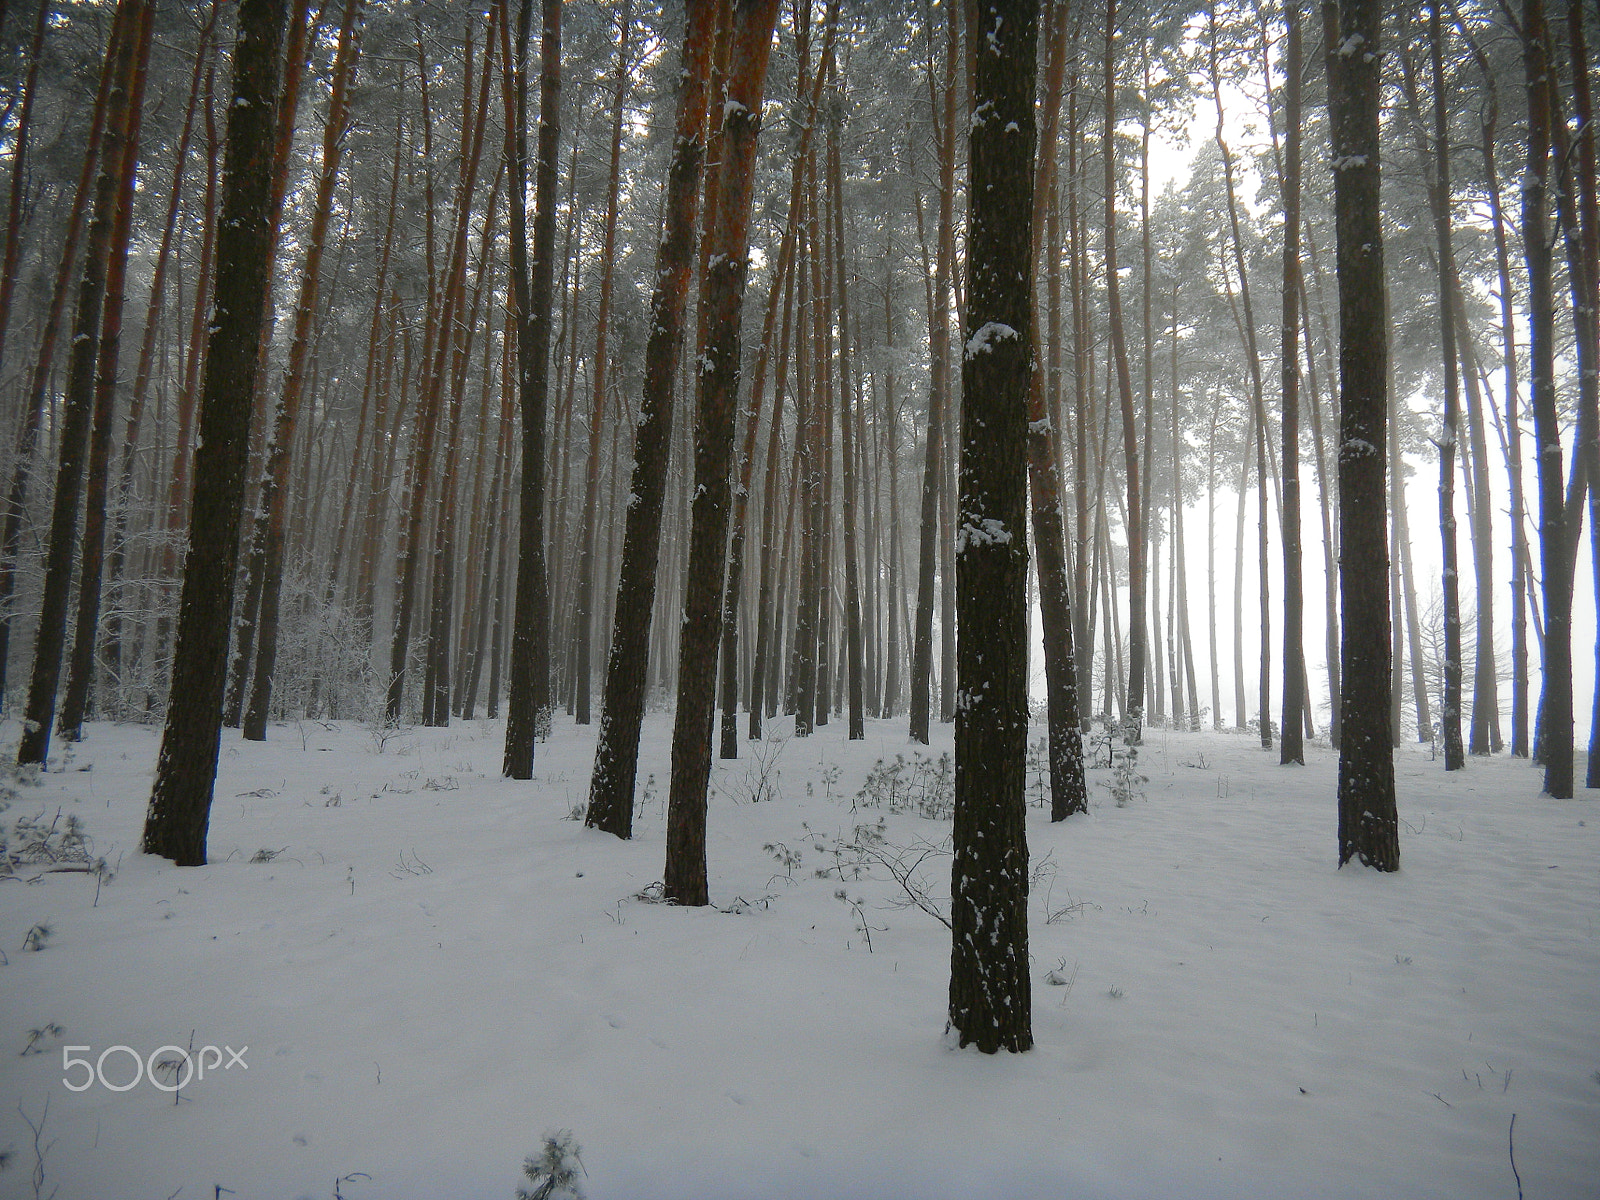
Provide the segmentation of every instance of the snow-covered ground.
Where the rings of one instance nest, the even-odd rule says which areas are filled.
[[[646,899],[661,874],[670,721],[647,722],[635,840],[625,844],[568,818],[586,796],[594,735],[559,717],[529,785],[499,778],[502,726],[486,722],[376,736],[361,725],[284,724],[262,745],[226,734],[206,868],[184,870],[136,852],[159,733],[96,724],[0,817],[77,815],[114,877],[23,869],[0,892],[0,1195],[33,1196],[36,1167],[58,1198],[511,1197],[547,1132],[573,1131],[594,1200],[748,1197],[1517,1197],[1559,1200],[1600,1194],[1600,816],[1589,802],[1541,798],[1537,773],[1502,756],[1450,777],[1414,745],[1398,753],[1403,871],[1335,870],[1334,757],[1321,745],[1288,770],[1246,737],[1149,732],[1140,760],[1143,796],[1120,808],[1095,769],[1093,813],[1056,825],[1029,808],[1035,1050],[991,1059],[943,1043],[949,936],[936,918],[914,908],[882,862],[933,847],[914,878],[948,902],[947,822],[857,799],[876,760],[916,762],[902,723],[870,722],[866,742],[847,743],[842,722],[716,767],[710,817],[711,910],[678,910]],[[134,1076],[133,1056],[192,1045],[207,1071],[174,1095]],[[951,750],[945,726],[923,762]]]

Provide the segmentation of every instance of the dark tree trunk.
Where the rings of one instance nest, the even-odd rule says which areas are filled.
[[[1438,258],[1442,365],[1444,378],[1443,425],[1439,445],[1439,491],[1444,619],[1443,692],[1440,719],[1446,771],[1459,770],[1465,765],[1461,721],[1463,672],[1456,517],[1454,492],[1460,404],[1459,365],[1453,296],[1454,255],[1451,233],[1451,194],[1440,0],[1430,0],[1429,33],[1433,88],[1434,128],[1430,198]]]
[[[748,237],[755,155],[765,79],[779,0],[735,0],[732,60],[722,118],[722,151],[717,218],[705,291],[708,321],[705,354],[701,361],[695,436],[695,495],[692,503],[672,750],[664,892],[668,899],[687,906],[708,904],[705,850],[706,809],[715,711],[718,634],[730,496],[730,473],[740,370],[740,320],[748,262]]]
[[[56,345],[72,286],[73,267],[77,264],[77,249],[83,229],[83,217],[93,195],[102,142],[111,117],[107,97],[117,80],[118,55],[114,52],[129,9],[119,5],[99,80],[80,173],[77,180],[48,310],[43,322],[6,503],[3,538],[0,542],[0,705],[4,704],[17,567],[27,515],[27,493],[45,413]],[[15,179],[25,183],[20,143],[13,169]],[[41,21],[49,6],[41,5]]]
[[[1542,0],[1525,0],[1523,7],[1523,49],[1529,107],[1527,168],[1522,179],[1523,231],[1529,286],[1529,343],[1531,402],[1534,417],[1540,516],[1540,541],[1545,623],[1543,683],[1534,757],[1545,765],[1544,790],[1554,798],[1573,797],[1573,721],[1571,661],[1571,569],[1567,563],[1567,533],[1563,490],[1561,436],[1554,381],[1553,243],[1548,220],[1548,188],[1552,116],[1549,41]]]
[[[1046,363],[1038,310],[1030,306],[1031,367],[1027,395],[1027,456],[1047,687],[1048,751],[1051,782],[1051,817],[1054,822],[1088,810],[1062,512],[1057,445],[1059,440],[1047,394]],[[1067,34],[1065,7],[1055,3],[1046,25],[1050,42],[1044,113],[1031,199],[1030,264],[1037,264],[1042,245],[1047,203],[1055,185],[1056,134],[1065,69]]]
[[[203,382],[191,531],[185,566],[169,705],[142,842],[143,851],[171,858],[179,865],[202,865],[219,744],[230,608],[232,604],[252,400],[261,344],[270,254],[270,190],[286,0],[241,0],[234,56],[233,102],[229,106],[214,311]]]
[[[93,420],[90,436],[74,644],[58,724],[64,738],[79,741],[92,696],[104,574],[110,468],[129,251],[144,95],[154,19],[153,9],[147,4],[141,14],[118,165],[110,250],[94,380]],[[116,152],[114,139],[108,146],[108,154]]]
[[[1032,1046],[1027,909],[1028,872],[1024,786],[1027,729],[1026,472],[1033,264],[1030,246],[1035,138],[1034,95],[1038,9],[1036,0],[988,4],[973,37],[978,46],[973,112],[984,115],[970,129],[969,221],[957,573],[958,629],[954,852],[951,911],[953,940],[949,1019],[956,1041],[986,1052],[1027,1050]]]
[[[526,49],[531,21],[532,0],[523,0],[518,29],[515,148],[512,160],[512,274],[519,301],[515,313],[518,347],[518,385],[522,424],[522,462],[519,495],[519,550],[511,650],[503,774],[514,779],[531,779],[538,721],[549,709],[549,618],[545,558],[545,417],[549,386],[549,360],[559,140],[561,0],[542,0],[540,109],[531,272],[518,266],[516,250],[526,193]]]
[[[1582,433],[1579,451],[1586,461],[1589,482],[1588,495],[1592,562],[1596,600],[1600,600],[1600,199],[1597,190],[1593,102],[1585,37],[1583,7],[1579,0],[1567,0],[1568,49],[1571,57],[1575,115],[1579,121],[1577,154],[1574,170],[1579,180],[1578,194],[1586,292],[1581,307],[1586,308],[1587,333],[1591,346],[1588,376],[1579,394],[1588,430]],[[1595,681],[1587,749],[1586,788],[1600,788],[1600,639],[1597,639]]]
[[[685,307],[693,261],[706,143],[705,129],[715,0],[689,0],[672,160],[666,186],[666,218],[658,251],[639,423],[635,432],[634,459],[594,770],[592,774],[586,824],[624,838],[631,837],[638,748],[647,688],[647,660],[656,590],[667,467],[672,442],[673,388],[682,345]]]
[[[19,764],[46,764],[64,650],[75,543],[95,393],[96,370],[123,150],[131,116],[129,95],[145,5],[139,0],[120,0],[113,36],[114,81],[107,100],[111,116],[105,134],[72,331],[71,353],[60,424],[59,451],[43,589],[24,724],[18,751]]]
[[[1280,765],[1304,764],[1302,709],[1306,709],[1305,682],[1299,459],[1299,407],[1301,95],[1302,56],[1299,0],[1286,0],[1285,11],[1287,30],[1284,71],[1286,148],[1282,181],[1284,224],[1282,323],[1282,389],[1284,612],[1284,673]]]
[[[1323,0],[1337,9],[1338,40],[1329,44],[1327,62],[1334,176],[1340,315],[1340,379],[1341,409],[1339,457],[1343,713],[1338,786],[1339,864],[1353,859],[1384,872],[1399,868],[1398,822],[1390,729],[1390,623],[1384,510],[1388,350],[1380,209],[1379,119],[1381,7],[1373,0]]]

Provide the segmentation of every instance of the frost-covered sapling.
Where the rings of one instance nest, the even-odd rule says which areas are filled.
[[[853,808],[879,808],[892,813],[915,812],[929,820],[950,820],[954,813],[954,764],[950,753],[944,753],[936,761],[915,753],[910,761],[898,754],[891,764],[879,759],[853,801]]]
[[[582,1200],[581,1176],[587,1176],[581,1157],[581,1148],[570,1131],[562,1130],[546,1134],[541,1152],[524,1160],[523,1173],[533,1186],[517,1188],[517,1200]]]
[[[788,741],[788,737],[769,734],[765,739],[751,744],[749,755],[745,762],[742,778],[730,791],[736,801],[754,804],[782,799],[779,784],[782,773],[777,764]]]
[[[1112,767],[1113,779],[1101,783],[1112,793],[1118,807],[1125,807],[1135,799],[1144,799],[1143,785],[1149,779],[1137,770],[1138,750],[1131,746],[1113,751]]]
[[[763,848],[785,870],[785,878],[792,883],[794,869],[801,865],[802,859],[801,851],[789,848],[784,842],[766,843]],[[773,879],[778,878],[774,874]]]
[[[47,871],[72,870],[88,873],[95,870],[95,861],[91,853],[91,844],[82,822],[75,814],[64,817],[59,809],[47,824],[42,811],[33,817],[19,816],[0,835],[0,877],[16,874],[19,868],[30,866],[44,867]]]
[[[864,907],[865,901],[863,897],[851,898],[845,889],[840,888],[835,891],[835,898],[851,909],[855,919],[857,930],[862,936],[870,953],[874,952],[871,936],[872,931],[885,932],[888,926],[872,926],[865,916]]]

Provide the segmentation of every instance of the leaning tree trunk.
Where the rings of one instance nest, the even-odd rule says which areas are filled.
[[[686,300],[692,271],[706,141],[705,129],[715,0],[688,0],[673,154],[666,185],[664,226],[659,246],[639,422],[635,433],[634,459],[595,762],[585,824],[625,838],[631,837],[639,738],[645,702],[651,621],[655,602],[666,475],[672,439],[673,385],[681,350]]]
[[[1339,451],[1342,724],[1338,787],[1338,837],[1340,866],[1353,858],[1382,872],[1399,869],[1398,823],[1390,729],[1390,639],[1384,503],[1385,492],[1388,350],[1380,209],[1379,113],[1381,8],[1375,0],[1323,0],[1326,6],[1337,6],[1338,39],[1328,46],[1327,66],[1333,159],[1340,314],[1340,446]]]
[[[220,735],[230,610],[232,606],[252,402],[264,321],[271,240],[269,212],[277,95],[287,0],[241,0],[234,56],[233,102],[229,106],[214,312],[205,367],[190,538],[185,566],[169,705],[142,842],[143,851],[171,858],[179,865],[203,865]]]

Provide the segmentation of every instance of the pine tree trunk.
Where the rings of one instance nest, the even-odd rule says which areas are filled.
[[[155,365],[155,354],[165,299],[165,283],[171,261],[183,196],[183,185],[193,133],[220,3],[213,0],[200,33],[182,130],[179,137],[160,246],[151,278],[143,337],[127,414],[116,495],[119,499],[116,524],[111,534],[107,576],[113,588],[124,580],[128,510],[134,494],[136,461],[141,427]],[[107,675],[114,684],[123,682],[122,617],[114,608],[105,621],[104,649]],[[0,672],[0,692],[3,692],[3,672]],[[124,706],[119,701],[117,709],[119,717]],[[152,471],[152,480],[161,477]]]
[[[705,827],[715,701],[719,609],[724,575],[732,448],[740,371],[740,320],[748,262],[750,207],[762,98],[779,0],[735,0],[732,59],[721,123],[723,147],[717,218],[705,291],[708,320],[695,431],[695,493],[692,507],[672,749],[664,893],[674,903],[707,905]]]
[[[220,736],[222,695],[226,678],[228,621],[233,595],[254,380],[259,363],[271,244],[269,212],[280,59],[287,0],[241,0],[234,56],[233,102],[229,105],[214,315],[206,358],[191,531],[186,558],[169,704],[141,849],[172,859],[179,865],[202,865]]]
[[[256,621],[257,653],[248,705],[240,724],[245,740],[264,741],[276,662],[279,603],[283,579],[284,546],[288,519],[289,469],[299,413],[305,396],[313,326],[318,309],[322,262],[349,119],[347,94],[359,53],[363,0],[346,0],[340,27],[319,173],[286,371],[264,473],[255,532],[262,560],[260,606]]]
[[[1569,0],[1567,13],[1568,49],[1571,59],[1575,115],[1578,119],[1578,153],[1574,169],[1579,181],[1579,206],[1585,274],[1585,296],[1575,308],[1586,309],[1587,336],[1591,344],[1588,376],[1579,392],[1587,427],[1577,450],[1587,464],[1592,568],[1596,600],[1600,600],[1600,197],[1597,192],[1594,114],[1582,6],[1579,0]],[[1595,681],[1587,750],[1586,788],[1600,788],[1600,640],[1597,640]]]
[[[1443,695],[1440,719],[1446,771],[1459,770],[1465,765],[1461,731],[1462,684],[1463,680],[1458,557],[1454,492],[1460,404],[1459,366],[1453,297],[1454,255],[1451,233],[1451,190],[1449,168],[1448,121],[1444,98],[1443,35],[1438,0],[1429,0],[1429,36],[1433,86],[1434,130],[1430,198],[1438,256],[1441,342],[1444,387],[1443,426],[1439,444],[1439,491],[1444,619]]]
[[[0,366],[4,365],[4,347],[9,326],[20,248],[27,177],[27,152],[32,122],[32,107],[50,8],[41,3],[30,47],[27,72],[14,136],[4,252],[0,262]],[[26,499],[27,474],[36,447],[42,416],[42,393],[36,390],[23,418],[23,430],[18,442],[0,545],[0,712],[4,711],[8,669],[11,602],[15,587],[15,560],[19,549]],[[101,92],[95,105],[90,144],[85,157],[84,171],[69,220],[63,267],[69,271],[75,248],[87,178],[98,151],[99,130],[104,120],[104,90],[109,82],[109,56],[102,72]],[[47,330],[59,325],[59,304],[53,303]],[[63,297],[65,273],[54,294]]]
[[[508,689],[504,776],[531,780],[538,721],[549,708],[549,617],[545,552],[545,419],[549,388],[549,361],[559,138],[561,0],[543,0],[540,64],[540,118],[535,189],[535,214],[531,264],[518,262],[519,230],[524,229],[522,211],[526,193],[526,69],[532,0],[523,0],[518,26],[516,113],[511,116],[515,149],[512,159],[511,271],[517,303],[514,313],[518,345],[518,388],[522,433],[522,462],[519,495],[519,545]]]
[[[1104,155],[1105,244],[1104,249],[1108,326],[1120,406],[1127,494],[1126,519],[1129,590],[1128,683],[1127,714],[1136,722],[1142,721],[1144,710],[1146,623],[1145,537],[1141,519],[1142,511],[1140,468],[1131,380],[1124,329],[1116,243],[1116,186],[1115,155],[1107,151]],[[1116,120],[1116,0],[1108,0],[1104,61],[1104,108],[1103,145],[1109,149],[1113,142]]]
[[[1030,304],[1030,368],[1027,395],[1027,455],[1047,683],[1048,754],[1051,780],[1051,818],[1054,822],[1088,810],[1074,652],[1056,440],[1047,394],[1046,361],[1037,309]],[[1042,123],[1031,197],[1030,265],[1037,264],[1043,244],[1047,203],[1055,185],[1056,134],[1064,80],[1067,37],[1064,7],[1052,3],[1046,26],[1049,52]]]
[[[46,764],[64,650],[75,542],[94,402],[99,345],[125,141],[131,120],[130,96],[145,5],[139,0],[120,0],[110,53],[116,65],[106,105],[112,115],[105,131],[72,332],[71,353],[60,421],[59,454],[41,602],[24,723],[18,751],[19,764]]]
[[[592,365],[593,397],[590,413],[581,545],[577,582],[577,601],[573,612],[576,702],[576,723],[582,725],[591,724],[591,647],[596,576],[596,530],[599,506],[601,440],[605,422],[608,337],[612,302],[624,108],[629,82],[628,58],[632,22],[631,3],[625,0],[621,10],[612,114],[610,170],[600,267],[600,297],[595,329],[595,351]]]
[[[951,923],[953,938],[949,1018],[955,1041],[987,1053],[1027,1051],[1032,1045],[1028,937],[1024,777],[1027,733],[1026,490],[1025,468],[1031,359],[1033,257],[1028,229],[1033,210],[1034,104],[1038,10],[1036,0],[988,4],[973,40],[990,51],[977,54],[974,112],[985,116],[970,128],[970,197],[960,478],[957,614],[959,626]]]
[[[716,0],[689,0],[672,157],[664,198],[666,218],[658,251],[639,423],[635,433],[633,467],[594,770],[592,774],[586,824],[624,838],[631,838],[638,749],[646,696],[648,654],[660,548],[666,477],[672,441],[673,384],[678,368],[704,169],[710,57]]]
[[[1286,147],[1282,183],[1284,222],[1282,318],[1282,409],[1284,608],[1283,701],[1279,765],[1304,764],[1302,710],[1308,709],[1305,681],[1299,460],[1300,456],[1299,403],[1301,107],[1302,56],[1299,0],[1287,0],[1284,13],[1287,26],[1284,70]]]
[[[947,10],[946,19],[952,23],[944,68],[939,150],[940,194],[937,246],[929,323],[929,371],[930,385],[922,493],[917,598],[912,654],[909,737],[925,745],[929,742],[935,579],[939,550],[939,512],[940,478],[945,453],[943,443],[950,405],[945,385],[948,376],[949,342],[948,319],[951,264],[945,232],[953,223],[957,59],[954,10]],[[930,50],[930,89],[933,76]]]
[[[93,420],[90,434],[74,641],[58,722],[59,731],[70,741],[81,740],[83,722],[91,707],[104,573],[111,458],[121,340],[126,293],[128,260],[147,68],[153,32],[153,11],[147,4],[141,14],[120,155],[113,222],[94,382]],[[108,145],[108,153],[114,153],[114,143]]]
[[[1522,180],[1523,232],[1529,284],[1529,351],[1540,513],[1540,542],[1545,626],[1543,683],[1539,706],[1539,730],[1534,757],[1545,765],[1544,790],[1554,798],[1573,797],[1573,767],[1571,649],[1571,571],[1566,561],[1567,534],[1562,485],[1562,451],[1554,381],[1553,242],[1548,220],[1548,185],[1552,119],[1549,40],[1542,0],[1525,0],[1523,7],[1523,50],[1529,104],[1527,169]]]
[[[1339,865],[1353,859],[1381,871],[1398,870],[1399,854],[1392,746],[1388,728],[1390,646],[1384,512],[1387,423],[1388,348],[1379,195],[1380,6],[1372,0],[1323,0],[1328,7],[1337,6],[1337,41],[1329,41],[1327,62],[1330,120],[1332,126],[1340,316],[1340,446],[1339,455],[1343,712],[1338,787]]]

